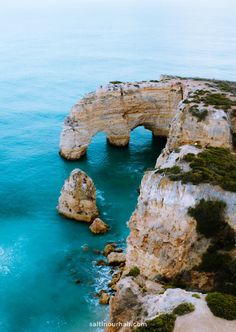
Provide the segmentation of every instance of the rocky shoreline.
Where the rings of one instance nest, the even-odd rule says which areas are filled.
[[[236,83],[220,81],[163,76],[160,81],[125,83],[114,82],[88,95],[75,105],[67,119],[61,136],[60,155],[67,159],[78,159],[85,153],[91,139],[98,131],[104,131],[110,143],[119,146],[128,144],[130,131],[140,125],[152,131],[153,135],[167,136],[167,145],[157,160],[155,168],[146,172],[141,183],[140,194],[137,206],[129,222],[130,234],[127,240],[126,262],[114,284],[116,293],[110,300],[110,325],[106,332],[127,332],[136,330],[130,326],[123,326],[127,323],[144,322],[146,326],[135,329],[139,331],[173,331],[177,332],[190,331],[216,332],[225,330],[236,331],[236,250],[235,245],[236,223],[236,157],[235,153],[236,121]],[[176,308],[185,303],[194,310],[180,314]],[[116,260],[114,253],[110,253],[110,264]],[[108,302],[107,296],[103,295],[104,302]]]

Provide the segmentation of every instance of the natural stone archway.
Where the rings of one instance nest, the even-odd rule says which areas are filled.
[[[96,92],[89,94],[73,107],[70,115],[66,118],[61,136],[60,149],[60,154],[65,158],[71,160],[78,159],[84,154],[93,136],[97,133],[102,131],[106,133],[108,141],[115,146],[124,146],[129,143],[130,135],[130,131],[142,124],[146,129],[150,129],[155,136],[168,136],[170,123],[176,113],[179,103],[183,97],[182,83],[169,81],[167,83],[161,82],[148,82],[136,83],[108,84],[107,86],[99,88]]]

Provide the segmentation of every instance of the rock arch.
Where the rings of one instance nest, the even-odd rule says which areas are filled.
[[[60,145],[60,153],[63,158],[70,160],[76,160],[86,153],[87,148],[91,141],[92,137],[101,131],[105,133],[109,142],[116,146],[126,146],[129,142],[130,136],[130,132],[137,127],[142,125],[147,129],[151,130],[154,136],[168,136],[170,123],[176,113],[179,103],[183,98],[183,91],[182,84],[177,81],[170,81],[166,82],[152,82],[130,83],[110,84],[100,88],[95,92],[89,94],[79,101],[72,109],[70,115],[66,118],[61,136]]]

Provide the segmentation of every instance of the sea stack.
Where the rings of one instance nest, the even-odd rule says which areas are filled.
[[[71,173],[69,177],[65,182],[60,194],[59,200],[58,207],[58,212],[66,217],[79,221],[90,223],[99,215],[98,209],[96,205],[96,189],[92,180],[86,173],[79,169],[74,169]]]

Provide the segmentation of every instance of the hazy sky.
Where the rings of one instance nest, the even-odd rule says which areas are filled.
[[[217,5],[228,6],[235,3],[235,0],[144,0],[86,0],[7,0],[0,0],[1,9],[5,7],[6,8],[8,7],[15,8],[23,6],[26,7],[34,7],[51,6],[55,6],[57,7],[63,5],[69,6],[74,5],[83,5],[94,4],[98,5],[115,4],[115,5],[119,4],[123,5],[126,4],[137,4],[144,3],[147,5],[153,2],[158,3],[158,2],[166,4],[182,6],[188,5],[194,5],[198,6],[202,4],[211,4],[215,6]]]

